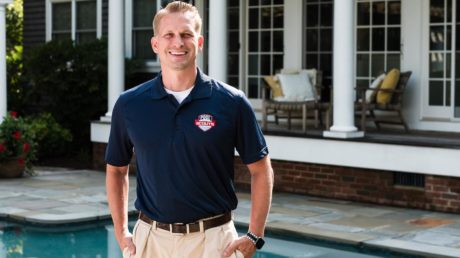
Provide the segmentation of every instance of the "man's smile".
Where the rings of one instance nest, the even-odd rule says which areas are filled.
[[[169,51],[169,55],[170,54],[174,56],[182,56],[187,54],[189,52],[185,51]]]

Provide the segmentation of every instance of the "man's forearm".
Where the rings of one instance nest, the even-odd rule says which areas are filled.
[[[249,230],[258,236],[263,236],[264,234],[266,220],[268,215],[271,203],[272,196],[273,182],[273,171],[271,167],[269,158],[265,157],[257,166],[250,165],[249,167],[251,171],[251,212]]]
[[[108,201],[117,238],[122,236],[127,233],[128,227],[128,218],[127,214],[128,210],[128,195],[129,187],[128,170],[128,166],[120,167],[115,167],[107,164],[106,184],[106,188]]]

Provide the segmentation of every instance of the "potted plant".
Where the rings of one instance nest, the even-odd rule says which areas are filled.
[[[21,177],[24,173],[33,174],[32,161],[35,157],[35,147],[34,136],[29,124],[22,118],[17,116],[17,112],[9,112],[0,125],[0,177],[4,177],[8,178],[15,177]]]

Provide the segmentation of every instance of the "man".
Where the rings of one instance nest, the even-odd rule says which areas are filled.
[[[252,257],[256,249],[262,246],[266,219],[270,206],[273,181],[273,174],[265,141],[248,101],[241,91],[205,76],[196,66],[196,56],[202,50],[201,19],[195,7],[176,0],[157,13],[154,19],[154,35],[151,40],[152,49],[160,58],[161,72],[156,78],[123,93],[115,105],[112,116],[111,132],[106,154],[107,170],[106,182],[108,199],[114,225],[116,238],[125,257]],[[239,237],[231,219],[231,211],[238,206],[233,184],[234,171],[233,160],[235,147],[251,172],[251,208],[250,223],[247,235]],[[137,198],[134,206],[141,212],[132,234],[128,230],[127,206],[128,200],[128,165],[134,151],[136,155],[137,170]]]

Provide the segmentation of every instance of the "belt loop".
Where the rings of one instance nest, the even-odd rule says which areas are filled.
[[[186,234],[189,234],[190,232],[190,226],[189,225],[191,224],[186,224]]]
[[[155,220],[152,222],[152,226],[154,230],[157,230],[157,222]]]
[[[203,233],[204,231],[204,224],[203,220],[199,220],[200,233]]]
[[[172,234],[173,233],[172,228],[173,228],[173,224],[169,224],[169,232]]]

